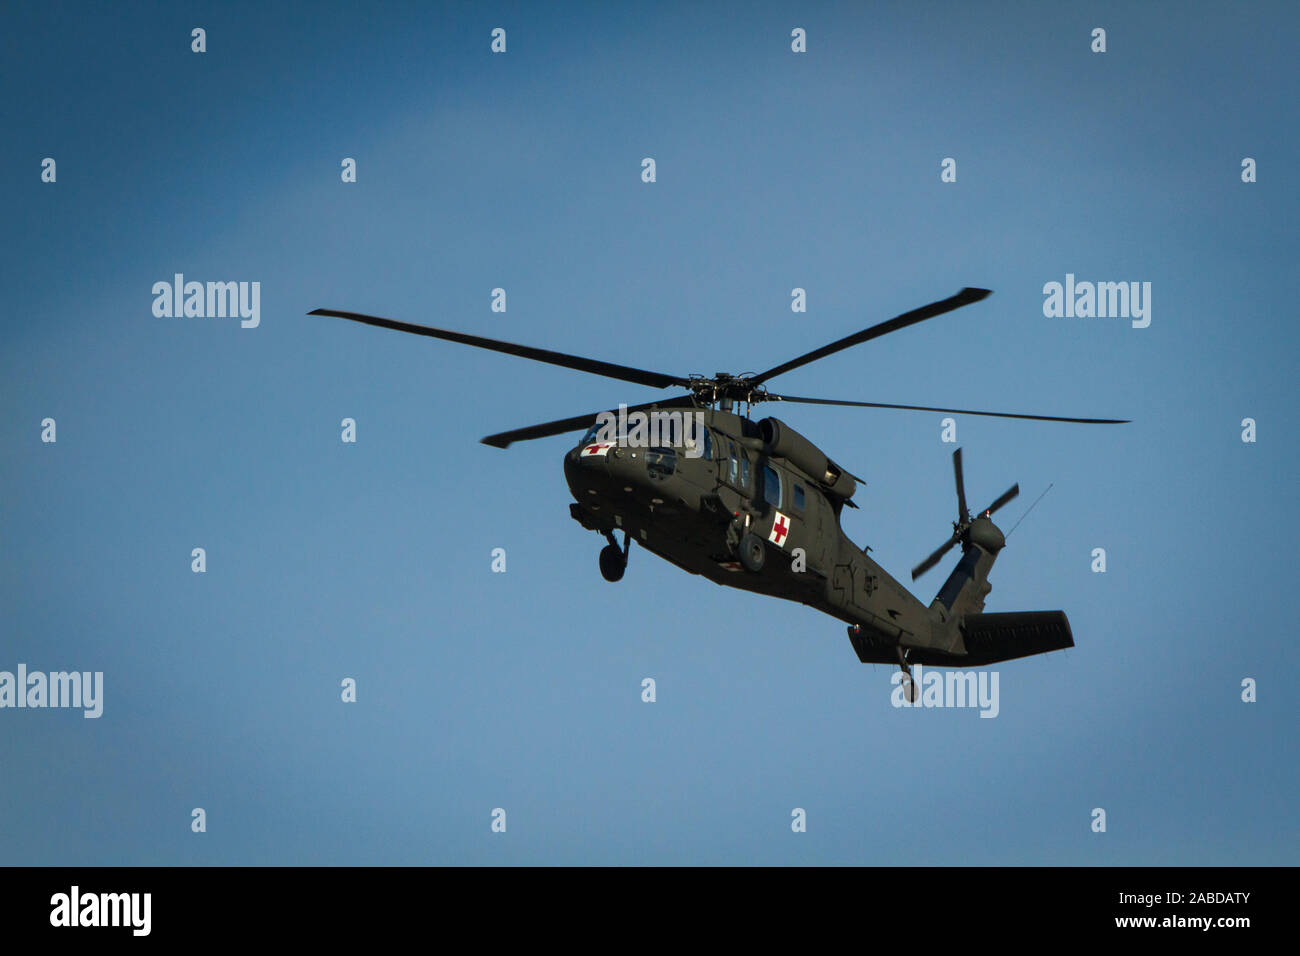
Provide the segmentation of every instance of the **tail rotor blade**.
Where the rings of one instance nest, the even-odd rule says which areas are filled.
[[[958,502],[958,524],[966,521],[968,515],[964,484],[962,461],[962,452],[959,448],[954,451],[953,458],[953,464]]]
[[[959,542],[969,542],[969,531],[974,520],[967,510],[967,501],[965,491],[962,451],[959,447],[953,454],[953,470],[959,510],[958,519],[954,524],[952,537],[913,569],[911,574],[914,581],[933,567]],[[1019,495],[1019,486],[1017,482],[994,501],[980,516],[990,516]]]
[[[935,566],[961,538],[956,534],[912,570],[911,575],[913,581]]]
[[[986,510],[984,514],[990,515],[1018,496],[1019,492],[1018,482],[1010,488],[995,500]]]

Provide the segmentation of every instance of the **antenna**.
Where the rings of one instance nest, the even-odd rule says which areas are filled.
[[[1011,529],[1007,532],[1006,537],[1009,538],[1011,534],[1028,515],[1042,498],[1049,492],[1054,485],[1054,481],[1038,497]]]

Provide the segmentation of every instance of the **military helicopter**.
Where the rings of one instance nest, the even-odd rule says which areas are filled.
[[[755,375],[671,375],[457,332],[352,312],[318,309],[310,313],[456,342],[646,386],[685,388],[686,394],[621,409],[612,435],[613,412],[589,413],[490,435],[481,442],[503,450],[515,442],[586,430],[581,440],[564,455],[564,473],[575,502],[569,506],[572,519],[609,542],[598,555],[601,574],[611,583],[624,577],[632,541],[682,569],[723,585],[806,604],[846,623],[852,647],[862,663],[896,664],[903,670],[906,696],[916,699],[910,665],[976,667],[1075,646],[1068,620],[1062,610],[983,614],[989,573],[1006,540],[991,516],[1020,493],[1015,484],[976,514],[968,511],[960,448],[952,454],[958,510],[950,538],[911,571],[914,581],[960,544],[962,557],[927,608],[845,535],[839,519],[862,481],[776,417],[752,421],[747,411],[762,402],[913,410],[1082,424],[1120,424],[1126,420],[1066,417],[801,397],[770,393],[764,386],[770,379],[835,353],[985,299],[991,291],[969,287],[952,296],[869,327]],[[674,412],[695,422],[651,443],[626,424],[638,413],[653,413],[671,422]]]

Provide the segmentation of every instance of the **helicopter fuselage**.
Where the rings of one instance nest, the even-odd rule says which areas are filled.
[[[564,471],[573,496],[572,515],[585,528],[610,536],[621,531],[634,543],[689,572],[723,585],[803,603],[854,626],[880,647],[950,647],[952,640],[944,623],[846,536],[840,525],[841,510],[849,500],[824,487],[825,474],[815,477],[788,459],[772,454],[759,423],[733,413],[699,408],[705,428],[703,454],[691,458],[681,446],[640,447],[620,442],[598,442],[591,432],[564,456]],[[761,541],[765,552],[758,568],[738,560],[737,548],[748,533]]]

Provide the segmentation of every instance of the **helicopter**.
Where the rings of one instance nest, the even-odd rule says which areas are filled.
[[[1068,618],[1061,610],[984,613],[991,568],[1007,541],[991,516],[1020,494],[1016,483],[977,513],[967,508],[961,448],[952,454],[958,514],[946,541],[911,570],[913,582],[960,544],[961,557],[930,604],[924,604],[847,537],[839,519],[863,482],[786,423],[771,416],[754,421],[748,412],[762,402],[909,410],[1081,424],[1124,424],[1127,420],[1054,416],[790,396],[767,391],[766,383],[777,376],[843,350],[983,300],[991,290],[967,287],[950,297],[901,314],[756,374],[671,375],[463,333],[353,312],[319,308],[309,313],[455,342],[641,385],[685,389],[686,394],[610,411],[588,413],[490,435],[480,441],[503,450],[513,443],[585,430],[581,440],[565,453],[562,469],[574,500],[569,513],[580,526],[607,539],[598,559],[603,578],[616,583],[625,575],[633,542],[679,568],[722,585],[805,604],[846,623],[851,645],[861,663],[899,665],[908,701],[917,698],[911,666],[979,667],[1075,646]],[[642,428],[647,417],[665,424],[663,429]]]

